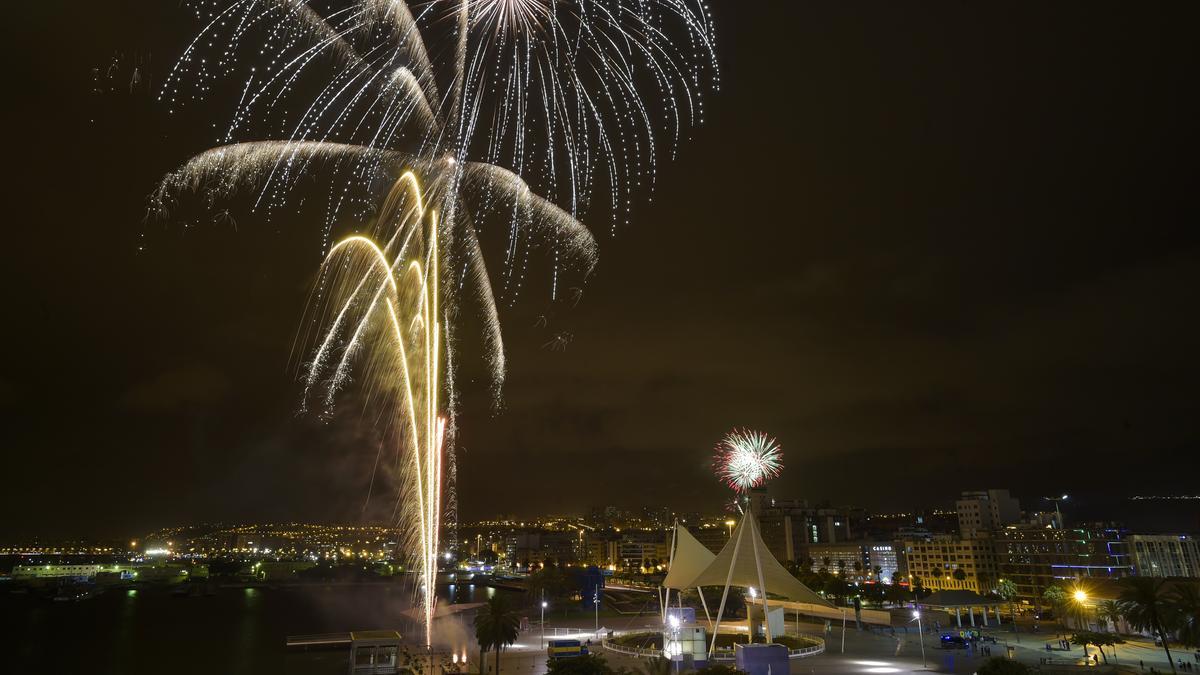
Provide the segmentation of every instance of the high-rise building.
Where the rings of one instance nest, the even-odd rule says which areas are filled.
[[[968,539],[942,535],[937,535],[927,539],[910,539],[902,542],[908,575],[919,581],[923,587],[933,590],[969,590],[983,595],[994,589],[999,578],[997,560],[992,541],[986,538]]]
[[[1055,529],[1027,526],[1010,526],[993,533],[992,540],[1001,578],[1011,579],[1017,587],[1018,597],[1038,603],[1049,585],[1089,578],[1115,579],[1130,575],[1132,571],[1127,542],[1122,537],[1122,531],[1114,529]]]
[[[898,573],[902,576],[907,574],[903,564],[905,560],[902,542],[878,542],[821,543],[806,545],[800,548],[796,561],[802,565],[808,564],[813,572],[825,567],[830,572],[841,572],[848,579],[891,583],[893,574]],[[877,575],[875,571],[877,566],[881,570]]]
[[[1130,535],[1127,541],[1135,576],[1200,578],[1200,541],[1188,535]]]
[[[862,535],[857,535],[866,519],[865,511],[857,508],[810,507],[805,500],[782,500],[768,497],[764,491],[752,491],[750,495],[751,512],[757,516],[763,540],[772,554],[780,561],[797,560],[802,555],[804,547],[810,544],[846,542],[852,541]]]
[[[991,489],[984,491],[971,491],[963,492],[961,498],[956,503],[959,526],[959,535],[966,539],[973,539],[992,531],[1020,521],[1021,513],[1019,502],[1005,489]]]
[[[643,527],[649,527],[666,528],[671,526],[674,521],[674,515],[669,507],[657,507],[643,506],[641,518]]]
[[[688,528],[689,532],[703,545],[715,554],[720,552],[730,539],[732,531],[732,527],[722,524],[707,524]]]

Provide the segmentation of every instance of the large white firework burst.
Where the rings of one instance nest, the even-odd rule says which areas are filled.
[[[203,25],[164,81],[159,98],[171,112],[223,94],[235,101],[227,122],[214,124],[216,145],[166,176],[151,198],[153,210],[168,215],[186,193],[201,192],[211,207],[241,189],[270,217],[298,202],[324,203],[326,250],[338,222],[365,223],[378,215],[379,198],[405,170],[415,170],[426,185],[431,207],[441,214],[447,308],[455,309],[463,288],[484,317],[486,353],[497,398],[506,371],[497,304],[515,302],[521,294],[532,248],[545,248],[551,265],[550,297],[558,297],[561,273],[588,275],[595,261],[596,243],[581,219],[590,208],[601,207],[613,228],[626,221],[638,185],[652,187],[660,155],[672,156],[683,131],[703,120],[703,94],[718,87],[714,29],[704,0],[193,0],[189,5]],[[503,247],[502,259],[485,265],[481,240],[485,226]],[[318,172],[327,180],[324,196],[306,179]]]
[[[203,25],[165,80],[159,98],[170,112],[219,99],[229,102],[230,115],[214,125],[214,145],[166,176],[151,197],[151,208],[166,216],[190,193],[199,193],[215,212],[223,199],[243,191],[251,205],[279,221],[287,208],[313,202],[324,204],[324,250],[336,255],[322,274],[301,343],[321,345],[306,361],[305,400],[329,413],[356,360],[366,364],[365,380],[375,381],[370,345],[379,315],[378,270],[346,262],[345,253],[369,251],[363,242],[338,250],[333,241],[336,228],[370,233],[388,255],[399,255],[405,248],[388,248],[396,213],[384,198],[404,174],[421,177],[421,211],[438,215],[427,240],[438,243],[420,265],[440,273],[428,302],[441,307],[438,331],[418,322],[396,334],[437,335],[444,348],[430,366],[431,398],[446,406],[388,416],[387,427],[400,418],[441,419],[436,448],[452,448],[454,428],[453,323],[460,304],[475,305],[483,319],[485,352],[497,402],[506,367],[497,305],[518,300],[533,248],[544,248],[552,269],[548,295],[557,297],[560,273],[588,275],[596,260],[596,239],[581,219],[591,208],[607,215],[611,231],[627,220],[635,189],[652,187],[660,158],[671,157],[685,129],[703,120],[703,94],[718,87],[713,27],[703,0],[190,0],[189,5]],[[503,250],[488,272],[481,242],[485,234]],[[425,542],[436,541],[437,517],[427,517]],[[417,442],[400,437],[398,443],[435,447],[428,433]],[[308,180],[318,174],[327,181],[321,189]],[[447,451],[449,474],[454,475],[454,453]]]
[[[715,466],[718,477],[737,493],[743,493],[752,488],[762,485],[765,481],[778,476],[782,469],[782,451],[776,440],[763,432],[748,430],[735,430],[727,434],[717,446]]]

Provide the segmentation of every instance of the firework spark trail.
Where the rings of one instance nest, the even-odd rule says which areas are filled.
[[[306,175],[320,171],[333,178],[327,197],[322,248],[330,253],[313,294],[313,307],[297,339],[321,338],[305,378],[305,401],[323,389],[320,408],[327,415],[355,360],[366,360],[365,379],[375,382],[373,400],[388,400],[386,377],[400,370],[411,388],[402,336],[424,330],[425,347],[411,352],[426,359],[425,406],[405,405],[407,420],[423,415],[423,430],[394,439],[425,453],[410,474],[417,493],[403,499],[424,509],[404,549],[436,553],[437,515],[442,507],[440,444],[452,441],[455,397],[451,372],[437,372],[440,355],[450,364],[451,317],[466,294],[479,304],[494,401],[498,406],[506,366],[497,302],[515,303],[521,292],[532,247],[546,245],[552,253],[551,298],[557,298],[561,274],[575,270],[586,278],[595,264],[596,242],[580,219],[595,204],[610,212],[611,232],[627,222],[635,186],[654,185],[661,145],[674,156],[683,128],[703,122],[703,92],[719,88],[713,25],[704,0],[339,0],[322,12],[309,0],[189,0],[202,27],[163,83],[159,98],[171,112],[213,97],[218,81],[229,80],[237,103],[215,146],[166,176],[151,197],[151,211],[167,217],[187,192],[203,192],[211,209],[217,199],[245,189],[269,218],[291,202]],[[429,214],[428,239],[386,229],[399,223],[396,189],[377,211],[379,186],[394,185],[405,169],[417,172],[426,182],[420,212]],[[493,289],[479,234],[489,217],[508,221],[495,235],[505,240],[504,262],[492,271],[504,283]],[[392,315],[391,338],[401,344],[402,367],[387,369],[380,361],[378,317],[385,309]],[[405,299],[396,295],[414,276],[435,287],[420,299],[421,312],[405,318]],[[375,222],[373,236],[333,243],[333,228],[345,220]],[[429,392],[441,387],[447,407],[440,422]],[[437,288],[442,267],[451,274],[445,292]]]
[[[743,493],[779,475],[782,469],[782,451],[775,439],[762,432],[747,430],[734,430],[725,436],[718,445],[716,451],[715,466],[718,477],[736,492]]]
[[[386,447],[395,447],[395,467],[400,488],[397,517],[404,542],[399,550],[409,552],[418,575],[417,590],[424,616],[426,645],[430,644],[441,525],[443,456],[447,418],[441,401],[445,385],[442,358],[442,338],[446,324],[441,303],[438,213],[426,207],[420,186],[410,172],[399,179],[382,210],[373,236],[355,235],[340,240],[331,249],[322,266],[321,276],[327,283],[327,294],[308,310],[320,328],[321,339],[310,367],[311,384],[320,383],[326,403],[344,383],[349,362],[356,361],[363,374],[364,395],[381,409]],[[321,380],[322,373],[334,372],[333,377]]]
[[[594,182],[606,178],[613,228],[626,217],[634,184],[654,182],[657,145],[667,145],[672,156],[683,128],[703,120],[703,91],[718,88],[713,26],[705,3],[699,0],[439,0],[411,4],[400,0],[346,0],[322,14],[307,0],[193,0],[189,3],[204,25],[165,80],[159,97],[171,110],[209,98],[220,78],[239,82],[237,105],[220,143],[227,144],[259,127],[282,131],[293,144],[328,142],[382,150],[403,150],[426,159],[447,158],[505,166],[577,219],[590,207]],[[355,194],[390,177],[378,155],[366,153],[334,167],[347,182],[332,187],[325,224],[330,230],[347,205],[358,217],[369,215],[371,201]],[[258,188],[256,205],[273,210],[283,205],[310,162],[283,147]],[[509,248],[526,248],[545,239],[524,236],[521,228],[531,220],[517,205],[509,210]],[[523,266],[510,254],[508,296],[519,294],[523,280]],[[447,216],[458,211],[459,190],[450,189],[440,211]],[[549,240],[556,253],[550,293],[555,295],[559,278],[558,241]],[[460,177],[450,176],[447,185],[458,186]],[[474,225],[449,222],[451,230]],[[316,67],[326,61],[333,70]]]

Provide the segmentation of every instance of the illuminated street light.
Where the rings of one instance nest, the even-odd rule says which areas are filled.
[[[543,599],[541,605],[541,648],[545,648],[544,640],[545,636],[545,627],[544,616],[548,603]],[[544,589],[541,593],[544,599]]]
[[[921,651],[923,666],[923,668],[927,668],[926,656],[925,655],[923,629],[921,618],[921,614],[919,609],[914,608],[913,613],[913,617],[918,622],[919,640]]]
[[[729,538],[732,538],[732,529],[736,522],[731,519],[730,520],[726,520],[724,524],[728,527],[728,534]]]
[[[1073,599],[1078,603],[1080,619],[1083,624],[1083,629],[1090,629],[1086,602],[1089,598],[1088,593],[1082,588],[1076,588],[1072,595]],[[1084,648],[1086,657],[1087,649],[1085,644]]]
[[[1062,493],[1061,497],[1045,497],[1042,499],[1049,501],[1053,501],[1055,504],[1057,524],[1059,529],[1063,529],[1064,526],[1059,506],[1060,502],[1068,500],[1070,495]]]

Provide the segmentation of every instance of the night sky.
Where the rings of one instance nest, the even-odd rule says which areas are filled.
[[[709,471],[713,445],[735,425],[768,430],[785,448],[785,468],[771,494],[888,509],[948,504],[962,488],[1010,487],[1027,500],[1065,490],[1089,499],[1196,491],[1195,456],[1200,445],[1197,190],[1196,18],[1187,3],[897,3],[715,1],[723,85],[674,163],[661,164],[657,191],[612,238],[599,223],[600,263],[576,307],[549,303],[549,276],[530,277],[520,303],[502,313],[510,366],[503,411],[492,412],[476,350],[460,349],[460,492],[463,517],[582,511],[592,505],[659,504],[714,512],[727,495]],[[283,223],[234,209],[235,223],[142,223],[147,196],[161,175],[208,146],[235,101],[222,100],[171,118],[146,89],[92,94],[92,72],[116,54],[150,60],[145,72],[159,82],[197,26],[175,2],[22,3],[11,25],[5,101],[7,252],[0,402],[5,413],[1,535],[114,535],[194,521],[376,518],[391,505],[363,501],[376,450],[373,431],[349,393],[330,424],[299,413],[300,389],[288,357],[322,251],[315,223]],[[564,352],[541,347],[561,330],[575,336]]]

